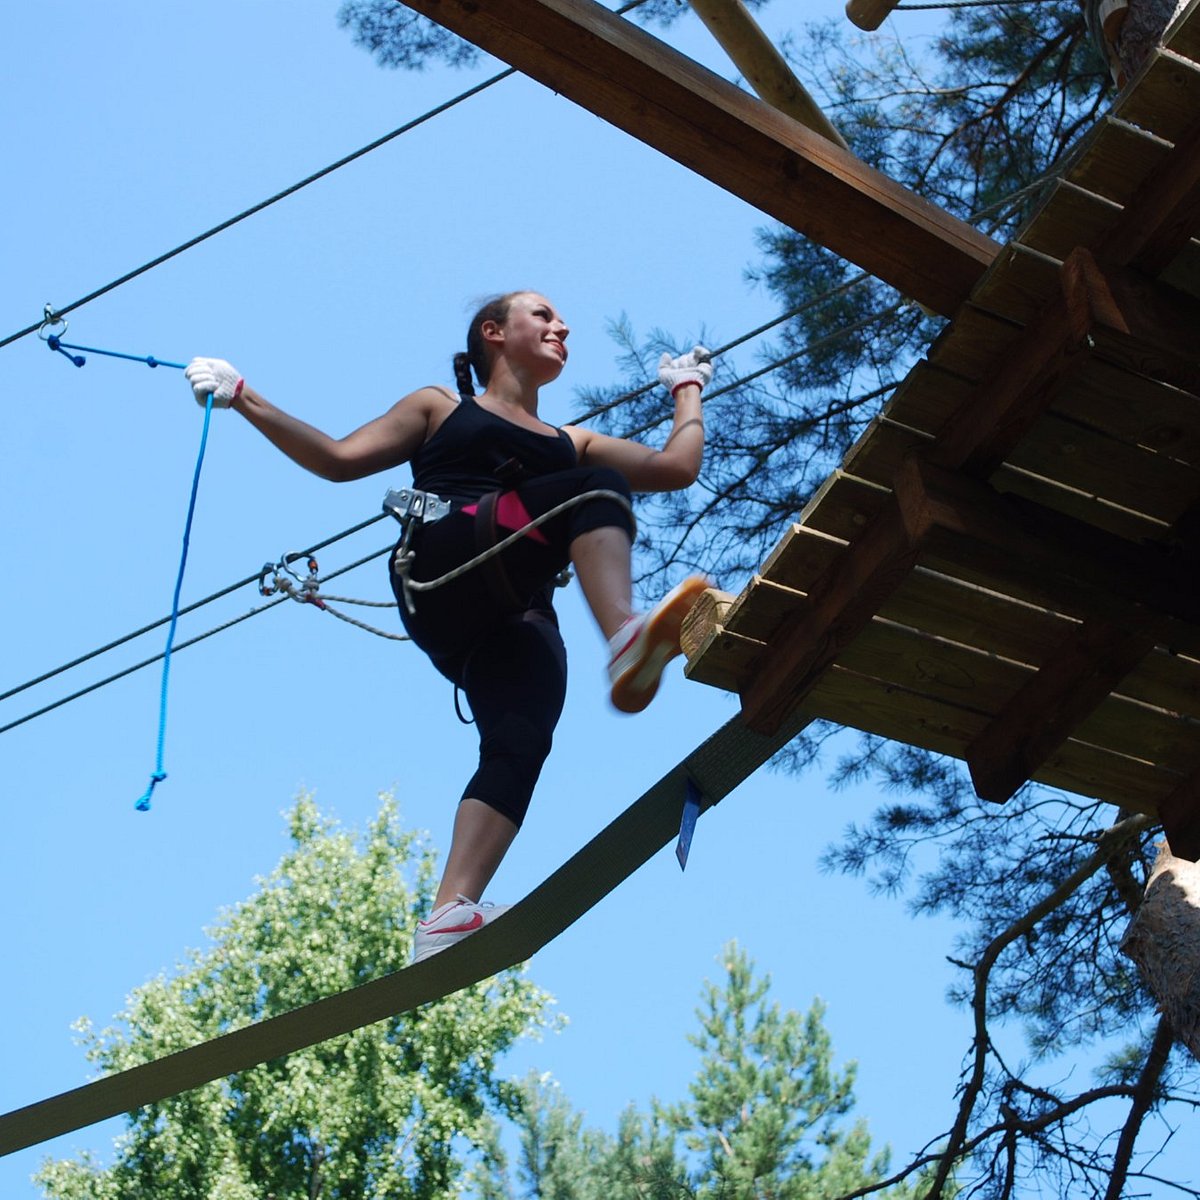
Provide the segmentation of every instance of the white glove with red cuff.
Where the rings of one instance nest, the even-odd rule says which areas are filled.
[[[690,351],[674,358],[667,352],[663,353],[658,370],[659,381],[674,396],[678,388],[686,384],[695,384],[702,390],[712,378],[711,353],[701,346],[697,346]]]
[[[198,404],[205,407],[209,393],[213,398],[213,407],[227,408],[241,393],[245,381],[236,369],[228,362],[214,358],[196,357],[185,369],[185,376],[191,385]]]

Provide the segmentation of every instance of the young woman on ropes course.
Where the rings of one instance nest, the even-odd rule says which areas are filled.
[[[689,577],[646,614],[632,610],[630,493],[684,489],[698,478],[704,446],[700,393],[712,376],[707,353],[700,347],[675,359],[664,353],[658,376],[675,401],[672,429],[662,450],[572,426],[556,428],[538,416],[539,390],[559,377],[567,360],[568,327],[550,301],[536,292],[521,291],[494,298],[482,307],[468,326],[467,350],[453,358],[458,395],[440,386],[423,386],[344,438],[333,438],[272,405],[223,359],[197,358],[185,370],[197,401],[235,409],[294,461],[325,479],[351,481],[409,462],[426,517],[407,530],[392,561],[392,581],[406,630],[439,671],[465,693],[477,724],[481,757],[457,809],[449,855],[430,916],[417,926],[414,963],[458,941],[506,910],[479,901],[522,823],[564,703],[567,657],[549,595],[552,582],[570,563],[609,649],[612,702],[621,712],[640,712],[654,697],[664,665],[679,652],[679,625],[707,581]],[[484,560],[455,576],[455,569],[483,555]],[[471,370],[485,391],[474,396]],[[506,538],[512,543],[487,557]]]

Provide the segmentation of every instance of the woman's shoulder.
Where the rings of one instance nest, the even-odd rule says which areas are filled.
[[[438,384],[431,384],[419,388],[405,397],[399,404],[420,410],[424,414],[426,426],[426,435],[424,440],[428,442],[438,431],[446,420],[463,406],[457,394],[449,388]]]

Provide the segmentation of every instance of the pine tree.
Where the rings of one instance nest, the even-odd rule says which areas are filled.
[[[805,1014],[783,1009],[769,998],[771,979],[757,975],[749,955],[733,942],[723,952],[724,981],[703,986],[698,1032],[688,1037],[700,1057],[687,1099],[667,1105],[654,1101],[645,1113],[631,1107],[621,1115],[615,1136],[587,1128],[550,1077],[527,1079],[520,1117],[519,1192],[494,1170],[480,1191],[485,1200],[646,1200],[825,1200],[879,1184],[887,1169],[887,1153],[873,1154],[865,1121],[853,1121],[855,1065],[836,1070],[822,1003],[816,1000]],[[913,1194],[904,1186],[881,1192],[893,1200]]]

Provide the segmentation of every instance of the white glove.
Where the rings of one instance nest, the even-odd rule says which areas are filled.
[[[661,358],[658,371],[659,380],[673,397],[680,386],[694,383],[703,389],[712,378],[711,353],[701,346],[697,346],[685,354],[674,358],[665,351]]]
[[[185,376],[191,385],[198,404],[205,407],[209,393],[213,398],[213,407],[227,408],[241,393],[245,381],[236,369],[228,362],[215,358],[195,357],[185,369]]]

